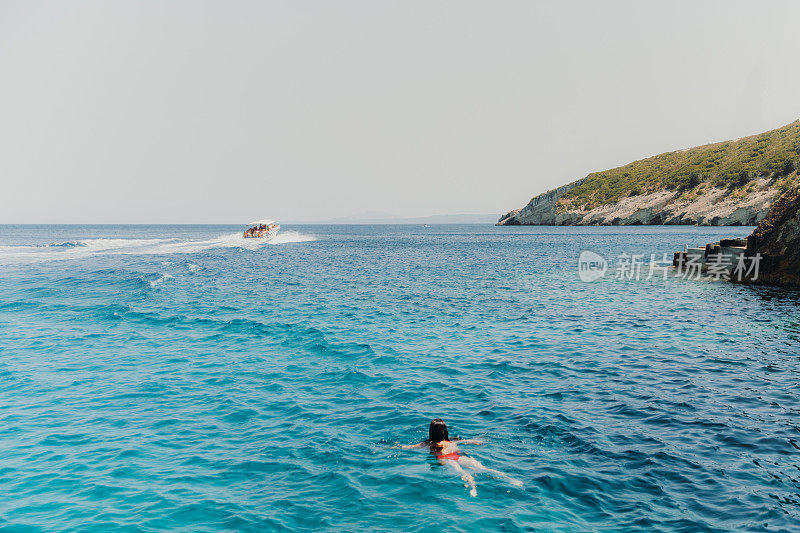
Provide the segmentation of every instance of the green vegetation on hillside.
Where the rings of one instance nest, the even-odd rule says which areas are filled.
[[[706,184],[716,187],[734,189],[746,188],[751,181],[758,177],[767,177],[774,180],[781,180],[779,186],[785,186],[788,177],[800,167],[800,120],[788,125],[759,135],[667,153],[636,161],[621,167],[591,174],[579,185],[566,192],[562,197],[561,203],[573,208],[592,208],[613,203],[627,197],[666,189],[686,193]]]

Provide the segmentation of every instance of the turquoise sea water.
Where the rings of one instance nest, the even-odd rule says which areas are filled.
[[[800,292],[671,279],[615,280],[612,269],[600,282],[582,283],[577,276],[577,254],[588,248],[611,260],[620,253],[660,254],[727,236],[744,236],[751,228],[638,227],[630,228],[565,228],[466,226],[285,226],[275,244],[259,245],[238,238],[239,228],[222,226],[0,226],[0,527],[13,531],[433,531],[589,531],[797,531],[800,523]],[[462,446],[465,453],[524,482],[522,490],[486,474],[477,474],[478,497],[470,497],[459,478],[424,451],[399,451],[390,445],[422,440],[432,417],[444,417],[453,435],[486,439],[484,446]]]

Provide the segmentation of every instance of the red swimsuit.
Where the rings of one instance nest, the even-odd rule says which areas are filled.
[[[437,459],[448,459],[456,461],[459,459],[460,455],[458,452],[451,452],[451,453],[440,455],[436,455]]]

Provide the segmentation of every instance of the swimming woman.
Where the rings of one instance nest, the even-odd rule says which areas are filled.
[[[447,426],[442,419],[437,418],[431,421],[429,428],[429,438],[415,445],[400,445],[401,449],[412,449],[428,447],[430,452],[436,456],[440,463],[454,470],[465,483],[465,487],[469,488],[471,497],[478,496],[474,477],[470,474],[484,472],[493,474],[506,480],[516,487],[523,487],[521,482],[499,471],[485,467],[480,462],[473,458],[460,453],[456,443],[481,445],[483,441],[476,439],[449,438]]]

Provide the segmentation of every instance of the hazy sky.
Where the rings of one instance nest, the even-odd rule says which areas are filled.
[[[0,223],[244,222],[264,216],[287,220],[313,220],[375,212],[412,216],[453,213],[500,213],[522,206],[531,196],[588,174],[661,152],[761,132],[800,118],[800,2],[757,1],[623,2],[398,1],[174,2],[0,2]]]

